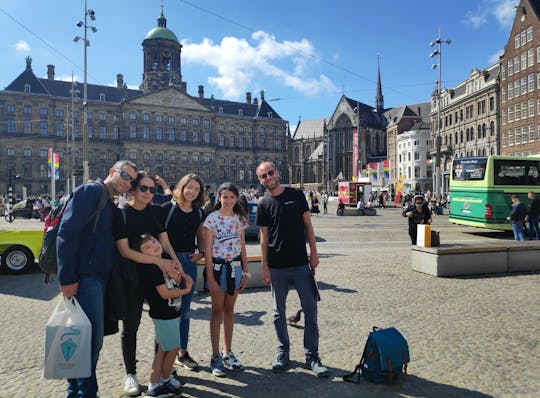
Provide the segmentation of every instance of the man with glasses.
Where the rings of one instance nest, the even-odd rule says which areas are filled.
[[[416,195],[413,199],[413,203],[404,209],[402,213],[403,216],[408,218],[408,232],[410,236],[412,245],[416,245],[417,241],[417,234],[418,224],[431,224],[431,214],[423,196],[421,195]]]
[[[278,356],[272,367],[272,371],[277,373],[286,370],[289,359],[290,343],[287,329],[286,308],[286,300],[290,284],[293,283],[297,291],[305,317],[304,340],[304,350],[306,357],[306,367],[310,369],[319,377],[327,377],[329,373],[328,369],[322,365],[318,352],[319,334],[317,319],[317,305],[318,293],[314,276],[315,270],[319,263],[314,232],[311,222],[311,216],[306,198],[301,191],[289,187],[285,187],[280,184],[278,171],[272,162],[262,162],[255,171],[261,184],[267,189],[268,193],[258,204],[256,222],[260,227],[260,240],[262,255],[262,267],[263,279],[266,284],[271,285],[273,301],[274,324],[278,342]],[[306,249],[306,239],[310,247],[309,258]]]
[[[57,241],[58,275],[61,293],[68,298],[75,297],[88,317],[92,325],[91,370],[90,378],[68,379],[67,397],[97,397],[98,386],[95,372],[104,335],[104,313],[103,303],[105,287],[116,256],[116,242],[112,233],[112,221],[115,208],[112,196],[126,193],[137,173],[137,167],[130,161],[122,160],[114,164],[105,180],[98,180],[84,184],[73,191],[72,197],[67,203],[60,224]]]

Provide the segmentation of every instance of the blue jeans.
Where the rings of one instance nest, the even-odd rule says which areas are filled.
[[[190,326],[190,307],[194,292],[197,275],[197,265],[193,262],[191,260],[189,253],[176,252],[177,256],[183,267],[185,273],[189,275],[193,280],[193,287],[189,293],[181,297],[180,318],[179,326],[180,336],[180,349],[185,350],[187,349]],[[185,287],[183,281],[181,284],[181,288]]]
[[[303,341],[306,357],[318,357],[318,349],[319,333],[317,319],[317,308],[316,293],[310,268],[307,264],[305,266],[301,266],[281,268],[270,268],[272,283],[271,287],[273,300],[274,325],[277,337],[279,351],[288,353],[290,349],[290,342],[287,329],[286,310],[286,300],[291,283],[295,286],[305,318],[304,339]]]
[[[89,276],[82,276],[79,281],[79,285],[75,296],[84,311],[92,324],[91,368],[92,372],[90,378],[68,379],[67,397],[70,398],[95,398],[98,390],[96,374],[96,368],[100,351],[103,345],[104,329],[104,308],[103,303],[104,299],[105,281],[97,277]]]
[[[522,223],[520,223],[512,222],[512,230],[514,235],[514,239],[517,241],[523,241],[524,239],[524,227],[523,229],[524,224]]]
[[[539,218],[540,217],[536,216],[530,217],[530,215],[528,220],[529,224],[529,237],[532,239],[540,240]]]

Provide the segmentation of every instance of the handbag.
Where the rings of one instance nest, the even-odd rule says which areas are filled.
[[[46,325],[45,334],[45,357],[43,373],[43,379],[59,379],[86,378],[91,376],[91,350],[92,326],[88,318],[76,299],[61,296],[59,301],[49,319]]]

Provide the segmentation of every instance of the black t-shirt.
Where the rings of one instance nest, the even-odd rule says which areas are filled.
[[[303,215],[309,208],[305,197],[301,191],[286,186],[284,190],[280,195],[273,197],[267,194],[258,205],[257,210],[256,224],[260,226],[265,226],[269,229],[268,252],[268,257],[269,267],[274,268],[281,268],[285,267],[306,265],[308,261],[306,246],[305,226],[303,220]]]
[[[140,278],[146,298],[150,308],[149,314],[152,319],[160,319],[164,320],[177,318],[180,313],[175,307],[169,306],[167,299],[163,299],[159,294],[156,288],[157,286],[165,284],[165,280],[162,272],[157,265],[151,264],[147,264],[139,266]]]
[[[161,209],[157,206],[149,204],[142,210],[137,210],[128,205],[125,209],[119,209],[115,214],[113,221],[113,235],[117,241],[123,239],[127,238],[129,243],[133,242],[136,237],[146,233],[149,233],[157,239],[159,234],[165,231],[159,220],[159,212]],[[129,280],[135,280],[137,271],[137,263],[127,259],[120,260],[120,267],[123,277]],[[122,213],[125,212],[125,221]],[[146,267],[144,263],[141,267]]]
[[[180,207],[175,204],[174,206],[174,210],[167,226],[168,237],[175,252],[188,252],[196,249],[196,243],[195,245],[197,231],[204,217],[203,209],[195,208],[189,213],[183,211]],[[172,202],[168,202],[162,205],[160,220],[160,224],[164,225],[173,204]]]

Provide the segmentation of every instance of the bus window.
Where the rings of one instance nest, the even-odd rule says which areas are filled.
[[[494,185],[512,185],[517,186],[540,185],[540,178],[539,173],[540,167],[540,162],[536,161],[522,160],[502,160],[494,159]]]
[[[473,158],[471,159],[458,159],[454,160],[453,164],[452,173],[452,179],[456,181],[480,181],[484,179],[486,168],[487,158]]]

